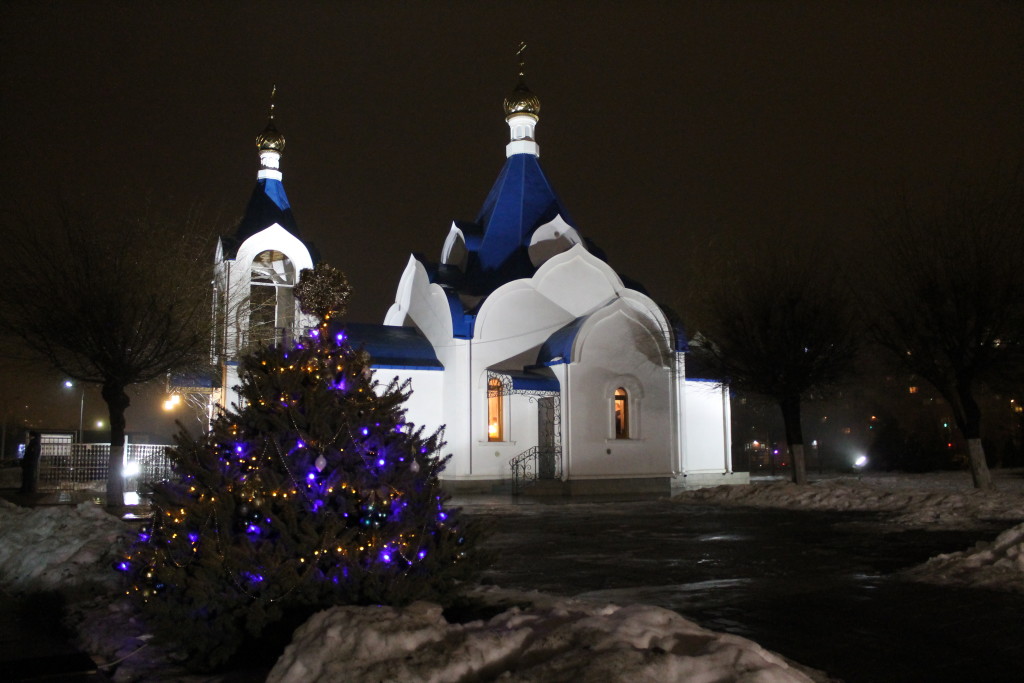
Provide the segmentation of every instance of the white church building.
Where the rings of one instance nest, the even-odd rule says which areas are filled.
[[[378,381],[384,386],[394,377],[412,384],[406,419],[430,430],[443,425],[451,459],[442,477],[453,492],[524,492],[555,495],[627,493],[667,493],[676,488],[748,482],[748,474],[732,471],[729,392],[720,384],[686,376],[686,337],[679,325],[637,285],[623,281],[570,217],[541,169],[535,133],[541,104],[519,75],[519,83],[504,105],[510,132],[505,164],[475,221],[452,223],[435,263],[412,255],[398,281],[395,299],[382,324],[343,323],[349,342],[370,352]],[[285,142],[274,126],[272,108],[269,125],[258,138],[261,163],[257,186],[236,232],[218,243],[215,287],[218,315],[217,362],[222,371],[220,403],[234,403],[238,355],[255,343],[284,343],[315,324],[300,313],[291,292],[300,271],[315,264],[316,252],[300,239],[284,189],[279,165]]]

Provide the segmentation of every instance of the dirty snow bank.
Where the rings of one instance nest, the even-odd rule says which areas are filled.
[[[499,677],[504,681],[616,680],[627,681],[710,681],[756,683],[808,682],[813,680],[747,638],[708,631],[666,609],[640,605],[621,607],[558,598],[524,609],[513,607],[486,621],[452,625],[445,620],[439,605],[421,602],[402,609],[387,607],[337,607],[318,613],[297,630],[292,642],[271,672],[267,683],[305,683],[315,681],[442,681],[492,679]]]
[[[890,513],[889,521],[904,527],[925,528],[973,527],[981,523],[994,522],[1017,523],[1024,519],[1024,473],[1020,470],[1000,470],[992,472],[997,490],[985,492],[972,489],[969,474],[961,472],[947,472],[918,475],[872,473],[817,479],[803,487],[784,481],[755,482],[748,486],[721,486],[684,492],[672,498],[677,502],[687,502],[783,508],[840,511],[874,511]]]
[[[79,590],[85,588],[102,592],[114,590],[118,583],[118,577],[111,567],[124,547],[125,539],[132,537],[131,527],[94,504],[84,503],[74,507],[65,506],[23,508],[0,499],[0,585],[10,593],[23,593],[41,590]]]
[[[1024,523],[1002,532],[992,543],[980,542],[973,548],[965,551],[939,555],[916,567],[904,572],[904,576],[929,583],[965,585],[1014,591],[1024,593]]]

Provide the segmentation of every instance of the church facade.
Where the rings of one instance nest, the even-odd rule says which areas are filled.
[[[520,75],[519,83],[504,105],[510,132],[505,164],[475,221],[452,223],[435,262],[412,255],[398,283],[395,299],[382,324],[344,324],[349,342],[370,352],[378,380],[411,382],[407,419],[430,430],[443,425],[450,459],[443,476],[450,490],[471,492],[531,491],[540,494],[667,493],[676,488],[748,482],[747,474],[732,470],[729,395],[726,386],[686,376],[686,338],[681,326],[638,286],[621,278],[570,217],[541,169],[535,133],[541,104]],[[233,237],[222,239],[217,253],[222,387],[238,384],[232,365],[249,343],[283,342],[313,322],[303,319],[290,293],[300,271],[313,265],[316,254],[298,236],[284,192],[278,165],[284,142],[271,121],[259,140],[262,169],[245,217]]]

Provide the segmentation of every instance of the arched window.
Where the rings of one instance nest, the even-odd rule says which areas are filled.
[[[295,280],[295,269],[291,261],[281,252],[274,250],[267,250],[259,254],[253,261],[250,278],[249,319],[248,335],[250,343],[276,344],[288,341],[294,324],[295,306],[293,291]]]
[[[504,441],[504,416],[503,405],[502,384],[500,380],[496,378],[490,378],[487,384],[487,404],[488,408],[487,412],[488,424],[488,441]]]
[[[629,434],[628,393],[624,388],[620,387],[614,390],[613,401],[613,409],[614,431],[616,439],[629,439]]]

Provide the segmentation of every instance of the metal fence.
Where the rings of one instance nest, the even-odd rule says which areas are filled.
[[[109,467],[110,444],[91,444],[64,442],[51,442],[41,444],[39,491],[71,491],[94,490],[100,491],[104,489]],[[169,446],[157,444],[129,444],[125,446],[123,469],[126,493],[137,491],[146,484],[163,480],[171,476],[171,465],[166,453]]]

